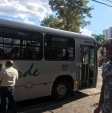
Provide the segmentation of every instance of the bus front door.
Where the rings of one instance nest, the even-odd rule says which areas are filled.
[[[80,70],[81,72],[80,81],[81,79],[80,88],[80,89],[89,88],[90,87],[94,87],[95,82],[95,78],[96,80],[94,73],[95,75],[95,64],[96,64],[95,60],[96,62],[95,57],[95,48],[91,46],[81,46],[81,60],[82,62]]]

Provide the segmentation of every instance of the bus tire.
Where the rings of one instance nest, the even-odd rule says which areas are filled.
[[[69,82],[68,84],[67,80],[63,79],[60,79],[56,81],[53,86],[52,95],[54,99],[58,99],[59,100],[66,98],[69,94]]]

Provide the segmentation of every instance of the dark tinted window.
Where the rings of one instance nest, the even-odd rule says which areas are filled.
[[[31,31],[28,31],[16,29],[1,27],[0,28],[0,59],[24,59],[24,60],[28,59],[37,60],[41,60],[42,58],[42,47],[43,47],[42,45],[43,41],[42,34],[40,33],[35,32]]]
[[[45,35],[45,39],[44,48],[45,52],[44,50],[45,55],[45,59],[48,60],[57,60],[55,61],[65,60],[69,61],[70,60],[74,60],[75,56],[74,49],[74,39],[70,38],[55,36],[49,35]]]

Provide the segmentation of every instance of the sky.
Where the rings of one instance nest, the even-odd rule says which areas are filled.
[[[89,4],[88,5],[88,6],[92,6],[94,8],[91,12],[92,18],[87,18],[87,20],[88,20],[92,23],[85,28],[88,29],[90,31],[92,31],[92,34],[103,34],[103,30],[108,29],[110,27],[112,27],[112,7],[106,6],[109,5],[112,6],[112,0],[97,0],[97,1],[107,4],[107,5],[104,5],[90,0]],[[108,2],[109,1],[111,2]]]
[[[48,5],[48,0],[0,0],[0,18],[3,18],[20,22],[23,22],[33,24],[40,25],[41,20],[42,20],[47,16],[51,14],[54,14],[50,8],[49,3]],[[106,29],[107,29],[112,26],[112,7],[107,6],[93,1],[89,0],[90,1],[88,5],[89,6],[91,6],[95,9],[91,11],[92,18],[86,18],[86,20],[91,22],[91,24],[82,29],[81,27],[81,33],[84,34],[89,34],[87,35],[96,34],[102,34],[103,30]],[[112,6],[112,2],[107,2],[112,0],[97,0],[97,1],[105,3]]]

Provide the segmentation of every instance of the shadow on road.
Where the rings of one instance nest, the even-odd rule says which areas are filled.
[[[36,112],[41,113],[47,111],[48,111],[62,107],[63,105],[69,103],[73,101],[75,101],[79,99],[81,99],[88,96],[88,95],[81,92],[76,92],[78,93],[75,93],[67,98],[63,100],[57,101],[52,99],[52,97],[48,96],[50,97],[46,97],[35,99],[30,100],[19,102],[17,103],[19,111],[19,112],[32,113],[38,113]]]

